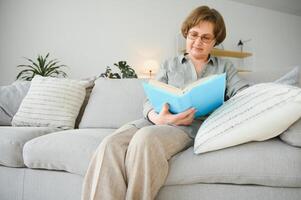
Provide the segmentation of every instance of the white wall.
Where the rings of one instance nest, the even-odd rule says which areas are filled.
[[[165,59],[176,55],[176,36],[184,19],[192,9],[200,5],[205,4],[213,7],[220,11],[224,17],[227,25],[228,35],[224,45],[226,49],[238,50],[236,45],[239,39],[252,39],[245,47],[245,51],[250,51],[255,55],[243,61],[233,61],[255,71],[265,68],[281,68],[292,65],[301,64],[301,17],[285,14],[278,12],[225,0],[209,0],[205,1],[199,0],[117,0],[53,0],[49,1],[43,0],[0,0],[0,85],[11,83],[18,72],[17,65],[26,63],[23,57],[35,58],[39,54],[50,52],[52,58],[58,58],[64,64],[69,66],[68,73],[70,78],[82,78],[102,73],[107,65],[112,66],[115,61],[125,60],[139,72],[143,70],[143,63],[150,58],[161,62]]]

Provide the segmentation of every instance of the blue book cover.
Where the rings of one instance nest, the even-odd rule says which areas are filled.
[[[201,79],[185,87],[184,89],[180,89],[159,81],[151,80],[147,83],[143,83],[144,90],[150,102],[157,113],[161,111],[162,107],[165,103],[169,103],[169,111],[174,114],[182,112],[192,107],[197,109],[195,116],[195,118],[205,115],[213,111],[223,104],[224,100],[225,91],[226,85],[226,74],[212,75]]]

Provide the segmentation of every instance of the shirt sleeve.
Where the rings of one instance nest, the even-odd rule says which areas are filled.
[[[237,69],[233,66],[233,63],[229,61],[230,62],[227,62],[225,67],[226,71],[226,95],[225,99],[227,100],[234,96],[236,93],[248,87],[249,87],[249,83],[239,77]]]
[[[162,82],[167,83],[168,83],[168,79],[167,72],[168,63],[166,62],[164,62],[160,67],[160,68],[157,74],[155,79]],[[148,119],[150,121],[148,118],[148,114],[152,109],[153,111],[153,108],[151,104],[147,98],[146,98],[143,105],[143,114],[144,118]]]

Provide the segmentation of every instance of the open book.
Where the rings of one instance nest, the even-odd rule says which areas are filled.
[[[213,111],[217,108],[223,104],[226,85],[226,74],[213,75],[208,76],[190,84],[184,88],[180,89],[162,82],[151,80],[147,83],[143,83],[144,90],[149,100],[156,112],[160,112],[164,103],[169,103],[169,111],[172,113],[179,113],[184,111],[192,107],[196,108],[197,110],[195,117],[203,116]]]

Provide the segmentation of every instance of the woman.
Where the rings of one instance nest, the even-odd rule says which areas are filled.
[[[160,113],[156,113],[148,101],[145,102],[143,111],[145,118],[125,125],[104,139],[99,146],[92,159],[84,180],[82,200],[121,200],[125,199],[132,200],[153,200],[164,183],[168,173],[168,160],[174,155],[191,145],[198,129],[204,119],[194,119],[195,109],[193,108],[178,114],[170,114],[167,103],[162,109]],[[181,88],[188,84],[208,75],[215,74],[226,73],[227,78],[226,91],[226,97],[230,99],[239,89],[249,86],[238,78],[236,71],[231,62],[210,56],[210,52],[214,46],[220,44],[224,39],[226,35],[226,30],[222,16],[215,10],[205,6],[201,6],[192,11],[182,25],[182,33],[186,40],[186,53],[168,61],[164,62],[156,78],[161,81]]]

